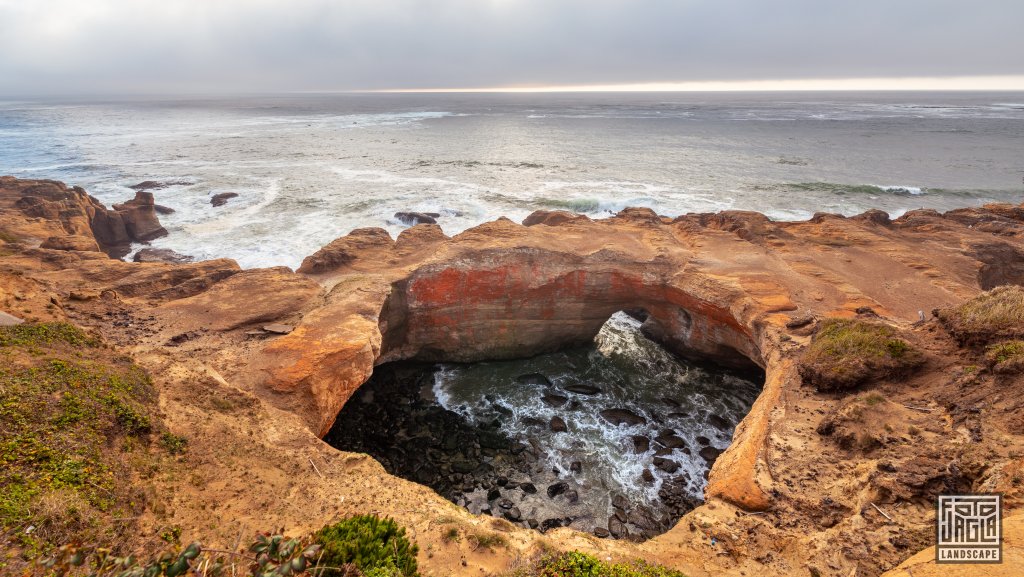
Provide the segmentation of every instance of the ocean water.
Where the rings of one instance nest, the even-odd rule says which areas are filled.
[[[530,359],[444,366],[435,376],[433,394],[441,406],[477,424],[501,419],[501,432],[515,439],[536,438],[545,464],[540,470],[554,473],[546,482],[570,478],[589,508],[600,511],[599,519],[611,514],[611,497],[620,493],[633,504],[660,509],[659,494],[663,484],[675,480],[696,501],[702,500],[710,463],[698,454],[707,445],[723,451],[729,445],[736,425],[748,413],[762,385],[721,371],[711,371],[680,359],[640,334],[640,322],[620,312],[610,317],[597,336],[593,346],[541,355]],[[645,423],[615,426],[599,415],[606,409],[626,409],[644,418]],[[663,451],[654,440],[661,432],[670,432],[686,442],[682,447]],[[517,375],[543,373],[554,385],[519,383]],[[550,391],[570,398],[565,405],[555,408],[541,400]],[[551,432],[546,423],[554,416],[565,418],[568,433]],[[656,456],[675,462],[680,468],[671,474],[653,465]],[[643,436],[650,440],[649,450],[636,455],[632,437]],[[580,384],[598,387],[598,394],[576,394],[565,389]],[[708,419],[714,414],[729,426],[717,429]],[[645,469],[655,478],[651,484],[640,480]],[[581,471],[572,472],[572,462],[581,461]],[[539,484],[542,477],[530,477]]]
[[[201,258],[230,256],[246,267],[298,264],[317,248],[358,227],[380,226],[396,234],[404,227],[392,215],[407,210],[441,213],[439,223],[449,235],[503,215],[518,221],[536,209],[568,209],[601,218],[628,206],[647,206],[666,216],[731,209],[757,210],[779,220],[805,219],[820,210],[850,215],[877,207],[897,216],[913,208],[948,209],[994,201],[1024,201],[1024,93],[858,93],[655,94],[352,94],[98,102],[0,101],[0,174],[61,180],[84,187],[108,205],[132,197],[129,186],[146,180],[180,183],[154,192],[158,202],[177,211],[161,218],[171,235],[152,244]],[[236,191],[240,196],[215,209],[208,203],[211,195]]]

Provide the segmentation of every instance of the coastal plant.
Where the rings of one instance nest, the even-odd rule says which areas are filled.
[[[146,499],[132,486],[133,468],[152,461],[146,449],[148,436],[158,424],[155,415],[156,394],[147,375],[129,360],[112,354],[99,340],[68,323],[29,323],[0,328],[0,355],[5,361],[0,367],[0,547],[30,555],[49,551],[73,538],[85,540],[103,537],[113,543],[133,532],[133,521],[144,508]]]
[[[652,564],[639,559],[629,562],[614,563],[602,561],[594,556],[577,551],[572,551],[559,554],[545,556],[532,566],[519,569],[514,572],[514,577],[686,577],[683,573],[661,565]]]
[[[946,329],[963,344],[979,345],[989,343],[999,339],[1024,337],[1024,288],[1014,285],[1004,285],[981,294],[957,306],[937,310],[937,317]]]
[[[418,575],[416,557],[419,547],[407,539],[405,529],[389,518],[383,518],[368,514],[351,516],[331,525],[325,526],[314,534],[313,540],[323,548],[319,565],[326,568],[317,574],[326,577],[340,577],[345,574],[341,568],[351,565],[369,577],[412,577]]]
[[[181,549],[164,551],[143,562],[133,555],[119,556],[113,555],[110,549],[95,546],[63,545],[51,554],[37,558],[33,566],[33,573],[50,577],[86,575],[90,577],[178,577],[186,575],[201,577],[222,577],[226,575],[247,575],[251,577],[296,577],[321,574],[316,567],[320,546],[297,539],[290,539],[280,534],[263,533],[258,535],[247,551],[252,557],[230,551],[205,550],[199,542],[193,542]],[[351,571],[354,577],[358,571]]]
[[[985,357],[993,371],[997,373],[1012,374],[1019,374],[1024,372],[1024,341],[1020,340],[1010,340],[991,345],[987,348]]]
[[[847,390],[876,379],[904,375],[924,363],[924,357],[920,352],[900,336],[894,328],[884,324],[853,319],[826,319],[800,361],[798,369],[804,381],[814,386],[820,391],[838,391]]]

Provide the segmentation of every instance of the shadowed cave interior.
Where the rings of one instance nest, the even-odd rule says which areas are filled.
[[[367,453],[379,461],[389,473],[430,487],[446,498],[476,514],[488,514],[541,531],[564,526],[610,538],[648,539],[669,529],[684,514],[701,503],[710,465],[730,443],[735,426],[747,413],[761,389],[765,374],[757,370],[739,370],[685,360],[646,337],[641,327],[647,315],[642,309],[612,314],[591,343],[523,359],[464,363],[389,362],[376,367],[372,376],[346,403],[325,440],[337,449]]]

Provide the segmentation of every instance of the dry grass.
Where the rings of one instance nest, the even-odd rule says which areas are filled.
[[[985,344],[999,339],[1024,337],[1024,288],[1012,284],[996,288],[984,293],[958,306],[940,310],[937,316],[949,332],[963,344]]]
[[[995,344],[988,347],[986,351],[986,359],[994,372],[1006,374],[1019,374],[1024,372],[1024,341],[1018,340],[1012,340]]]
[[[906,374],[923,363],[923,357],[919,351],[900,337],[896,330],[887,325],[857,320],[829,319],[824,322],[800,362],[799,370],[804,381],[815,386],[820,391],[837,391],[846,390],[876,379]]]

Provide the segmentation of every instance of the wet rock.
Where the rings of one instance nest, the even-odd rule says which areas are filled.
[[[660,433],[655,439],[655,441],[668,448],[677,448],[685,446],[685,441],[674,433],[674,431],[666,430]]]
[[[496,488],[493,488],[488,491],[487,498],[488,501],[493,501],[501,498],[501,494],[500,490]]]
[[[134,262],[142,263],[155,262],[178,263],[184,263],[193,262],[193,257],[181,254],[169,249],[143,248],[136,253],[133,258]]]
[[[613,425],[628,425],[628,426],[644,424],[647,422],[645,418],[626,409],[616,408],[614,409],[607,409],[600,412],[601,417]]]
[[[154,204],[154,210],[157,214],[162,215],[168,215],[176,213],[175,209],[162,205]]]
[[[515,522],[521,521],[522,517],[521,510],[517,507],[512,507],[504,513],[505,518],[510,521]]]
[[[674,399],[666,397],[659,399],[665,404],[673,408],[681,408],[681,403]]]
[[[634,453],[639,454],[646,453],[650,448],[650,441],[647,437],[640,435],[635,435],[631,437],[633,443],[634,449]]]
[[[645,484],[652,484],[655,482],[655,478],[653,474],[649,469],[645,469],[641,475],[641,481]]]
[[[499,476],[496,481],[496,484],[500,487],[505,487],[508,485],[509,481],[508,477],[503,476]]]
[[[476,468],[476,463],[466,460],[456,460],[451,463],[451,467],[454,472],[465,474],[474,471]]]
[[[530,518],[526,520],[527,525],[532,529],[537,529],[540,525],[536,518]]]
[[[591,385],[581,384],[573,384],[562,387],[565,391],[583,395],[595,395],[601,392],[600,388]]]
[[[628,531],[624,524],[614,516],[609,517],[608,524],[608,530],[612,537],[619,539],[628,536]]]
[[[612,500],[613,507],[621,509],[626,510],[630,508],[630,504],[628,499],[622,495],[616,495]]]
[[[710,443],[710,439],[704,436],[698,436],[697,435],[696,440],[700,445],[704,446],[708,446]]]
[[[680,469],[680,465],[674,461],[660,457],[655,457],[653,461],[655,467],[665,472],[670,474],[674,473]]]
[[[564,520],[561,518],[549,518],[551,519],[546,519],[540,523],[540,528],[543,533],[547,531],[555,528],[562,527]]]
[[[528,427],[535,426],[541,426],[546,423],[542,420],[537,418],[531,417],[524,417],[522,420],[523,425]]]
[[[582,473],[582,461],[573,461],[570,465],[570,472],[575,473]]]
[[[610,535],[610,531],[602,527],[595,527],[593,531],[594,535],[600,538],[608,538]]]
[[[674,450],[666,447],[662,447],[655,451],[654,456],[657,457],[664,457],[672,454]]]
[[[228,200],[235,198],[239,196],[239,194],[234,192],[225,192],[223,193],[219,193],[214,195],[210,198],[210,202],[213,207],[219,207],[227,204]]]
[[[498,506],[502,509],[508,510],[514,507],[514,503],[510,499],[506,498],[498,499]]]
[[[135,191],[156,190],[174,186],[191,186],[195,183],[183,180],[162,182],[158,181],[148,180],[127,187]]]
[[[440,213],[425,212],[401,211],[394,214],[394,218],[404,224],[411,226],[419,224],[436,224],[437,220],[436,219],[440,217]]]
[[[516,377],[516,383],[527,385],[534,385],[551,386],[552,382],[545,375],[538,373],[529,373]]]
[[[703,448],[699,451],[699,455],[710,465],[715,461],[722,452],[723,450],[708,446]]]
[[[568,397],[554,393],[547,393],[542,396],[541,400],[547,405],[551,407],[556,408],[560,407],[568,401]]]
[[[707,422],[716,428],[724,432],[729,431],[732,427],[728,420],[718,415],[714,414],[710,414],[707,419]]]
[[[565,421],[561,417],[555,416],[550,420],[549,425],[551,432],[563,432],[567,431],[567,426]]]
[[[558,482],[548,486],[547,490],[547,494],[549,498],[553,498],[566,492],[569,488],[568,484],[564,482]]]
[[[578,503],[579,499],[579,495],[578,491],[574,490],[570,490],[565,493],[566,500],[571,504]]]
[[[535,485],[529,482],[519,483],[519,488],[526,494],[533,494],[537,493],[537,489]]]
[[[619,508],[613,508],[613,517],[622,523],[627,523],[627,516],[625,511]]]

